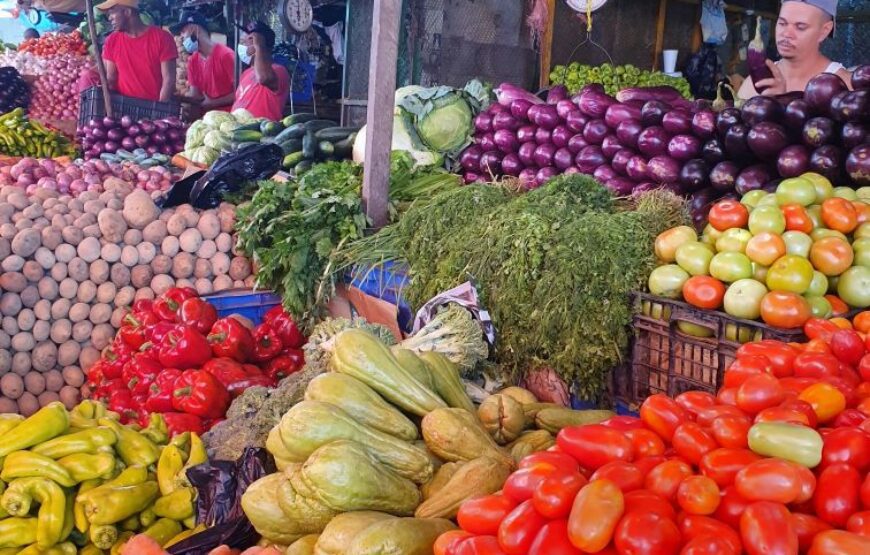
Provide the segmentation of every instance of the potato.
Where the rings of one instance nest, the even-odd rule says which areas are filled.
[[[72,299],[76,296],[78,288],[78,282],[72,278],[68,277],[61,281],[59,285],[59,293],[61,297],[68,299]]]
[[[51,311],[51,318],[55,320],[66,318],[68,316],[71,305],[71,301],[66,298],[62,298],[57,300],[52,304]]]
[[[79,321],[74,324],[72,330],[72,339],[80,343],[87,341],[90,337],[93,330],[93,325],[90,321],[86,320]]]
[[[5,258],[11,254],[11,245],[8,239],[0,238],[0,258]]]
[[[0,414],[5,413],[12,413],[19,414],[20,410],[16,401],[2,396],[0,394]]]
[[[58,392],[46,391],[36,397],[41,408],[51,403],[59,401],[59,396]]]
[[[77,215],[69,214],[69,213],[64,215],[64,221],[66,222],[66,226],[73,226],[75,220]]]
[[[15,272],[6,272],[0,276],[0,289],[16,293],[20,293],[27,285],[27,280],[22,273]]]
[[[69,277],[80,283],[86,281],[89,277],[89,264],[83,258],[76,257],[68,262],[67,266]]]
[[[109,323],[114,328],[120,328],[126,316],[130,311],[127,307],[117,306],[113,311]]]
[[[50,273],[51,278],[57,283],[68,277],[68,267],[66,263],[58,262],[51,268]]]
[[[167,221],[167,231],[170,235],[178,237],[185,231],[187,227],[186,220],[183,213],[177,212]]]
[[[124,236],[124,240],[123,241],[125,245],[135,246],[139,244],[143,239],[141,230],[135,229],[128,229]]]
[[[20,414],[26,417],[31,415],[38,411],[40,407],[39,402],[36,397],[28,392],[24,392],[18,400],[17,399]]]
[[[31,356],[29,352],[17,352],[13,354],[12,365],[12,372],[20,376],[26,375],[31,369]]]
[[[33,222],[33,229],[39,232],[41,237],[41,231],[45,228],[50,226],[50,222],[45,218],[39,218]]]
[[[73,225],[68,225],[62,229],[62,234],[63,240],[70,245],[76,246],[84,239],[84,235],[81,229]]]
[[[194,228],[187,229],[179,236],[179,242],[181,250],[188,253],[196,253],[202,244],[203,239],[199,231]]]
[[[202,242],[200,248],[196,251],[196,256],[201,259],[211,259],[217,252],[217,248],[215,243],[213,240],[207,239]]]
[[[27,230],[29,231],[33,231],[34,222],[28,218],[23,217],[23,215],[18,214],[13,218],[15,221],[15,228],[19,231]]]
[[[110,282],[104,282],[99,285],[97,289],[96,296],[97,301],[101,303],[110,303],[114,300],[117,290],[116,286]]]
[[[134,300],[146,299],[153,300],[156,296],[154,291],[149,287],[145,287],[137,290],[134,296]]]
[[[153,277],[150,283],[150,287],[157,296],[163,293],[167,290],[175,286],[175,280],[167,274],[160,274]]]
[[[88,318],[90,311],[90,305],[82,302],[78,302],[73,304],[70,310],[69,315],[70,320],[75,323],[80,322]]]
[[[175,213],[175,209],[173,208],[169,208],[165,209],[161,212],[159,217],[159,221],[168,222],[168,221]]]
[[[105,204],[100,200],[87,200],[84,205],[84,211],[95,216],[99,216],[100,212],[106,209]]]
[[[98,349],[102,349],[111,344],[114,337],[115,329],[111,324],[103,322],[95,326],[91,336],[91,342],[94,347]]]
[[[153,260],[157,253],[155,245],[149,242],[142,242],[137,246],[137,250],[139,255],[139,264],[149,264]]]
[[[79,303],[91,303],[96,295],[97,286],[91,280],[86,280],[80,284],[77,292],[76,299]]]
[[[40,266],[43,270],[48,271],[56,262],[56,258],[53,251],[43,246],[42,245],[34,254],[34,259]]]
[[[149,286],[153,273],[150,266],[146,265],[138,265],[131,269],[131,282],[134,287],[139,288]]]
[[[161,244],[161,253],[171,258],[178,254],[180,247],[179,240],[176,236],[169,236],[165,237]]]
[[[191,206],[190,209],[183,211],[183,214],[185,219],[185,223],[188,228],[197,228],[200,217],[199,213],[194,209]],[[190,206],[189,204],[185,206]]]
[[[172,267],[172,259],[164,254],[157,254],[151,262],[151,267],[155,275],[169,273]]]
[[[194,278],[210,278],[212,274],[210,261],[206,260],[207,259],[197,258],[194,267]]]
[[[84,346],[79,357],[79,366],[85,371],[89,370],[100,357],[100,351],[91,346]]]
[[[72,410],[81,400],[81,393],[78,388],[70,386],[64,386],[60,391],[58,395],[59,399],[68,410]]]
[[[16,255],[10,255],[3,259],[2,263],[0,263],[0,267],[3,271],[8,272],[17,272],[22,270],[26,261],[23,257]]]
[[[5,196],[0,203],[0,221],[6,221],[17,211],[15,207],[5,201]]]
[[[12,349],[19,352],[25,352],[33,350],[36,345],[36,343],[31,333],[27,331],[20,331],[13,335],[11,343]]]
[[[32,222],[27,228],[20,231],[15,235],[11,242],[11,247],[13,253],[26,258],[32,255],[41,245],[41,233],[32,228]]]
[[[230,259],[228,255],[222,252],[218,252],[211,260],[212,271],[216,276],[221,275],[228,274],[230,267]]]
[[[51,300],[46,298],[42,298],[33,306],[33,311],[37,319],[44,321],[47,321],[51,319]]]
[[[118,243],[122,241],[128,228],[127,224],[122,215],[116,210],[105,208],[98,213],[97,219],[100,231],[106,240],[114,243]]]
[[[52,392],[58,392],[66,384],[60,371],[56,369],[49,369],[44,375],[46,383],[46,390]]]
[[[3,375],[7,373],[11,370],[12,359],[12,355],[8,349],[4,348],[0,348],[0,375]]]
[[[60,232],[67,224],[64,214],[60,213],[59,210],[53,209],[51,219],[52,233],[57,232],[57,245],[63,240]],[[45,230],[42,230],[43,238],[43,245],[49,248],[53,248],[46,242]]]
[[[220,221],[215,210],[206,210],[201,214],[196,227],[204,239],[215,239],[220,232]]]
[[[2,391],[3,396],[10,399],[19,399],[24,392],[24,382],[20,375],[13,373],[6,373],[0,379],[0,391]]]
[[[220,231],[226,233],[232,233],[235,222],[235,208],[226,208],[222,205],[218,212],[218,216],[220,223]]]
[[[193,275],[195,259],[193,255],[187,252],[181,252],[172,259],[172,270],[171,272],[172,276],[178,279],[183,278],[187,278]]]
[[[109,263],[99,258],[91,263],[89,269],[89,276],[91,280],[98,285],[106,282],[110,276],[110,268]]]
[[[167,236],[168,231],[166,222],[159,220],[155,220],[146,226],[143,231],[143,240],[147,241],[155,245],[160,245],[165,237]]]
[[[121,195],[122,198],[128,195],[134,188],[132,184],[126,181],[116,177],[108,177],[103,181],[103,186],[106,191],[112,191],[117,195]]]
[[[75,388],[81,387],[84,382],[84,375],[80,368],[74,365],[75,361],[66,365],[61,372],[66,384]],[[59,362],[61,357],[60,353],[73,349],[76,353],[76,361],[81,351],[81,346],[74,342],[70,342],[68,347],[66,344],[60,346],[59,351]]]
[[[134,298],[136,290],[130,286],[122,286],[119,290],[114,300],[116,306],[121,307],[125,307],[131,304]]]
[[[0,330],[0,349],[7,349],[11,348],[11,339],[8,333],[4,331]]]
[[[11,223],[7,223],[0,225],[0,236],[11,241],[16,235],[19,231],[17,227]]]
[[[122,250],[120,261],[126,266],[131,268],[137,265],[139,261],[138,250],[133,246],[129,245],[125,245]]]
[[[10,316],[3,316],[1,325],[3,331],[11,336],[13,336],[20,331],[17,322],[17,318]]]
[[[50,337],[52,341],[58,344],[61,344],[69,340],[72,334],[72,324],[69,320],[64,318],[55,320],[51,325]]]
[[[50,331],[51,325],[48,321],[42,320],[37,320],[31,332],[33,335],[34,339],[37,343],[48,340],[50,335]]]
[[[86,237],[81,241],[77,247],[77,255],[86,262],[91,263],[99,258],[101,251],[101,245],[99,239],[91,236],[92,237]]]
[[[24,265],[22,272],[26,279],[32,282],[38,282],[44,275],[44,270],[40,264],[34,260],[28,260]]]
[[[22,308],[22,303],[20,297],[17,293],[3,293],[0,297],[0,314],[7,316],[16,316]]]
[[[22,190],[22,192],[14,192],[7,197],[7,202],[13,206],[19,211],[25,208],[30,205],[30,201],[25,195]]]
[[[119,245],[112,243],[107,243],[101,247],[100,258],[105,261],[109,263],[113,263],[119,261],[121,256],[121,248]]]
[[[232,288],[233,284],[233,280],[229,276],[225,275],[220,275],[215,278],[213,284],[214,291],[217,292],[228,289]]]
[[[19,294],[22,304],[26,308],[32,308],[40,299],[40,297],[36,285],[30,284],[22,290]]]
[[[35,220],[44,215],[44,208],[39,204],[32,204],[21,211],[21,212],[24,217],[33,220]]]
[[[107,202],[107,208],[112,209],[120,212],[123,208],[123,201],[117,198],[113,198]]]
[[[57,261],[63,263],[67,263],[77,256],[76,249],[73,245],[64,243],[55,248],[55,256]]]
[[[31,371],[26,375],[24,377],[24,385],[27,391],[35,395],[38,395],[45,391],[46,386],[45,379],[41,372],[35,371]]]
[[[129,285],[131,278],[131,272],[129,268],[121,263],[116,263],[112,265],[110,272],[110,276],[112,283],[119,287],[124,287]]]
[[[158,218],[160,211],[148,193],[140,189],[136,189],[124,199],[124,205],[122,214],[128,225],[133,228],[141,230],[150,223]]]
[[[93,224],[83,227],[83,234],[86,239],[89,238],[99,239],[103,236],[97,224]]]
[[[73,225],[83,230],[89,226],[97,224],[97,219],[95,215],[89,214],[83,214],[76,218]]]
[[[110,320],[112,309],[107,303],[98,303],[91,306],[89,320],[95,324],[102,324],[107,322]]]
[[[19,329],[23,331],[31,331],[36,322],[36,317],[32,310],[27,308],[21,310],[18,314],[17,318]]]

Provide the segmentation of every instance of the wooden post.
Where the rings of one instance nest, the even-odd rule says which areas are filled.
[[[556,0],[547,0],[548,18],[546,29],[541,37],[540,51],[540,74],[539,85],[542,89],[547,87],[550,83],[549,75],[551,70],[552,60],[552,51],[554,31],[554,25],[556,6]]]
[[[103,95],[105,112],[106,116],[112,117],[113,113],[111,103],[111,99],[106,71],[97,37],[93,4],[93,0],[86,0],[87,19],[89,31],[92,42],[97,70],[100,78]]]
[[[366,212],[375,228],[383,227],[388,221],[390,158],[392,134],[399,22],[401,9],[401,0],[374,0],[367,111],[366,130],[365,166],[362,197]]]
[[[658,69],[661,59],[663,48],[666,18],[668,0],[660,0],[657,19],[656,31],[656,35],[652,68],[654,71]]]

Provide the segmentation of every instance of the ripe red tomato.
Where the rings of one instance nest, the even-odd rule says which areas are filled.
[[[727,199],[715,203],[710,209],[708,216],[708,221],[712,227],[719,231],[725,231],[732,228],[740,228],[745,227],[748,222],[749,212],[747,208],[737,200]]]
[[[638,467],[631,463],[620,461],[613,461],[599,468],[589,479],[590,482],[603,479],[608,479],[617,485],[624,494],[634,490],[642,489],[644,482],[644,474]]]
[[[784,505],[767,501],[760,501],[749,506],[740,518],[740,530],[744,548],[749,555],[788,554],[798,554],[798,538],[791,515]]]
[[[828,228],[847,234],[854,230],[858,223],[858,213],[855,207],[849,200],[836,197],[832,197],[824,201],[821,206],[821,219]]]
[[[784,377],[792,375],[793,371],[793,364],[794,360],[799,353],[797,349],[783,342],[774,340],[760,340],[762,341],[746,343],[740,346],[735,354],[739,358],[745,355],[759,355],[767,357],[770,362],[773,373],[776,377]]]
[[[739,530],[741,516],[748,506],[753,504],[741,496],[733,485],[723,488],[720,503],[713,516],[718,520],[726,524],[736,530]]]
[[[511,474],[507,479],[502,489],[504,495],[512,499],[516,504],[531,499],[536,489],[543,481],[551,476],[555,475],[564,474],[555,467],[545,463],[540,464],[529,467],[519,469]]]
[[[737,407],[749,414],[755,414],[767,408],[778,405],[785,400],[785,392],[777,378],[769,374],[760,374],[750,377],[738,388],[737,395]]]
[[[558,433],[556,441],[560,448],[580,462],[581,466],[590,470],[594,470],[610,462],[618,460],[631,461],[634,456],[633,445],[624,432],[598,424],[575,426],[564,428]]]
[[[640,407],[640,416],[645,425],[664,439],[670,441],[677,427],[687,420],[687,415],[684,409],[672,399],[663,394],[654,394],[647,398]]]
[[[548,451],[543,451],[530,454],[522,459],[518,464],[518,468],[528,468],[543,464],[552,466],[558,469],[564,473],[571,473],[580,471],[580,466],[576,459],[567,454],[558,452]]]
[[[567,531],[567,519],[560,519],[549,522],[543,526],[534,540],[529,550],[528,555],[581,555],[581,551],[571,544]]]
[[[574,499],[581,488],[589,482],[583,475],[575,472],[570,474],[558,474],[549,477],[539,484],[535,490],[532,499],[535,509],[544,516],[551,519],[566,518],[570,512]]]
[[[739,555],[740,551],[736,549],[726,540],[720,537],[710,535],[706,535],[691,540],[685,543],[679,555]]]
[[[734,388],[738,387],[748,378],[754,375],[763,373],[772,374],[773,368],[768,358],[760,355],[745,355],[737,357],[726,370],[724,376],[723,387],[730,388]]]
[[[676,498],[679,505],[682,509],[688,513],[698,515],[708,515],[714,513],[720,502],[720,491],[718,485],[710,478],[696,475],[688,477],[679,485]]]
[[[727,405],[737,407],[737,395],[738,387],[731,387],[727,388],[723,387],[719,391],[716,398],[718,403],[723,405]]]
[[[801,491],[801,478],[796,469],[794,464],[784,460],[773,458],[759,460],[752,463],[740,470],[735,477],[735,486],[739,494],[746,499],[752,501],[771,501],[776,503],[789,504],[797,499]]]
[[[849,365],[856,366],[864,355],[866,351],[863,339],[853,330],[849,329],[847,330],[838,330],[834,332],[831,338],[830,345],[833,355],[839,360]]]
[[[704,456],[699,466],[702,474],[711,478],[722,488],[726,487],[732,484],[738,472],[750,464],[762,458],[748,449],[737,449],[721,448],[713,451]]]
[[[645,488],[664,497],[670,501],[675,500],[676,493],[679,486],[682,481],[693,474],[691,466],[685,462],[673,459],[664,462],[653,468],[645,478]]]
[[[610,428],[613,428],[625,432],[638,429],[643,429],[643,423],[638,417],[622,415],[616,415],[600,423],[600,424]]]
[[[682,513],[678,516],[676,521],[683,537],[684,541],[690,541],[700,537],[713,536],[723,539],[732,549],[739,553],[742,548],[740,537],[734,528],[716,518],[685,513]],[[738,526],[739,524],[739,514],[738,516]]]
[[[624,495],[625,514],[633,511],[648,512],[656,512],[666,518],[672,519],[676,518],[676,512],[672,504],[662,496],[649,490],[643,489],[630,492]]]
[[[492,536],[477,536],[462,541],[454,548],[454,555],[506,555],[500,546],[496,537]]]
[[[869,354],[864,355],[860,361],[857,368],[862,380],[865,382],[870,382],[870,352]]]
[[[433,545],[433,555],[452,555],[462,541],[472,537],[472,534],[462,530],[451,530],[442,534],[438,537]]]
[[[870,435],[860,429],[847,427],[831,430],[824,439],[821,464],[823,468],[833,464],[842,463],[850,464],[863,474],[870,468]]]
[[[862,507],[866,510],[870,510],[870,474],[867,474],[861,485],[859,494],[861,502]]]
[[[793,399],[788,399],[779,406],[786,409],[794,410],[803,414],[807,419],[809,427],[817,428],[818,419],[815,411],[811,405],[805,401],[795,398]],[[790,380],[795,378],[786,378]]]
[[[505,517],[498,528],[497,538],[501,549],[508,555],[526,555],[542,527],[548,522],[547,518],[539,514],[534,508],[532,501],[528,500],[520,504],[509,514]]]
[[[476,535],[495,535],[501,522],[516,507],[517,503],[502,494],[494,494],[468,500],[461,505],[458,512],[457,521],[461,529]]]
[[[617,525],[622,517],[624,510],[624,497],[618,486],[612,482],[603,479],[588,484],[581,489],[574,502],[568,521],[568,534],[572,544],[585,552],[594,553],[603,549],[610,543]]]
[[[870,538],[866,538],[860,535],[840,530],[830,530],[819,533],[815,538],[809,551],[808,555],[863,555],[870,552]]]
[[[702,409],[711,407],[716,404],[716,397],[709,392],[701,391],[688,391],[678,395],[674,398],[675,402],[691,415],[696,415]]]
[[[712,421],[711,430],[714,438],[721,447],[736,449],[746,448],[748,445],[747,435],[753,423],[748,417],[742,416],[723,416]]]
[[[696,422],[703,427],[709,427],[715,419],[725,416],[734,416],[745,417],[749,416],[736,406],[724,405],[717,405],[708,409],[704,409],[698,414]]]
[[[651,470],[660,464],[669,460],[663,453],[662,455],[648,456],[637,459],[632,463],[639,468],[645,477],[646,477]]]
[[[827,376],[835,376],[839,374],[840,366],[839,360],[833,355],[826,353],[805,352],[797,356],[794,361],[794,375],[797,377],[804,377],[821,378]]]
[[[767,324],[776,327],[790,329],[801,328],[812,315],[810,306],[806,299],[797,293],[785,291],[769,291],[762,299],[760,306],[761,319]]]
[[[850,532],[858,534],[866,537],[870,537],[870,511],[864,511],[858,512],[850,516],[847,522],[846,529]]]
[[[765,422],[785,422],[809,426],[809,418],[803,412],[790,408],[779,406],[765,409],[756,415],[754,423]]]
[[[832,424],[834,428],[851,427],[858,427],[868,417],[858,409],[846,409],[835,418]]]
[[[632,443],[636,459],[645,457],[662,455],[665,451],[664,441],[655,433],[645,428],[640,428],[626,431],[625,434]]]
[[[838,463],[829,466],[823,470],[819,476],[816,491],[813,499],[816,515],[826,522],[837,528],[844,528],[850,516],[859,510],[859,492],[861,485],[861,477],[858,471],[849,464]]]
[[[832,336],[839,328],[834,324],[825,319],[817,318],[810,318],[804,326],[804,332],[810,340],[818,339],[822,339],[825,343],[829,343]]]
[[[685,422],[676,429],[672,438],[672,445],[676,453],[694,465],[698,465],[702,457],[707,453],[719,447],[713,436],[703,428],[694,422]]]
[[[819,533],[831,529],[831,526],[822,520],[815,516],[796,512],[792,514],[792,519],[796,531],[798,535],[799,548],[801,553],[806,553],[809,549],[815,536]]]
[[[701,309],[712,310],[718,309],[722,304],[726,290],[724,283],[715,278],[708,276],[696,275],[691,277],[684,283],[682,291],[683,296],[686,302]]]
[[[673,521],[655,513],[632,512],[624,516],[617,527],[614,538],[614,542],[618,552],[623,553],[633,553],[653,555],[666,555],[675,553],[679,550],[681,542],[681,535],[677,526]]]

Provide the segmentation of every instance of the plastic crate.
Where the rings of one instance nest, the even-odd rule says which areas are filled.
[[[724,372],[735,358],[736,351],[743,343],[765,339],[793,342],[807,341],[802,329],[789,330],[771,327],[761,322],[739,319],[717,311],[700,310],[686,303],[644,293],[634,293],[635,313],[632,324],[634,335],[630,362],[614,370],[612,384],[615,399],[632,406],[640,405],[649,394],[664,393],[672,397],[688,390],[701,390],[715,394],[721,385]],[[699,337],[685,333],[680,326],[681,322],[707,329],[710,337]]]
[[[117,93],[110,93],[113,117],[128,116],[135,120],[146,119],[156,120],[173,116],[180,117],[181,113],[181,105],[176,102],[164,102],[145,100],[123,96]],[[79,128],[84,127],[89,120],[96,118],[101,118],[105,116],[105,107],[101,87],[91,87],[81,93],[78,121]]]
[[[345,277],[345,282],[349,285],[357,288],[367,294],[397,306],[398,310],[398,322],[401,329],[407,332],[413,324],[414,314],[410,306],[403,296],[403,292],[410,280],[406,267],[393,264],[388,262],[376,267],[354,267]]]
[[[204,299],[214,305],[220,318],[236,314],[243,316],[257,324],[261,323],[265,314],[272,308],[281,304],[281,299],[270,291],[254,291],[246,289],[244,290],[230,290],[212,295],[205,296]]]

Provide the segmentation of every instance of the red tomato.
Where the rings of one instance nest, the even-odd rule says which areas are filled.
[[[773,374],[773,368],[770,361],[766,356],[758,355],[743,355],[734,360],[724,373],[723,387],[739,387],[748,377],[762,373]]]
[[[787,392],[789,394],[793,394],[792,397],[797,397],[803,390],[819,381],[817,378],[797,377],[786,377],[780,379],[780,383]]]
[[[458,511],[457,522],[462,529],[476,535],[496,535],[500,524],[504,519],[517,506],[516,502],[501,494],[495,494],[476,498],[463,502]]]
[[[860,359],[858,366],[858,371],[862,380],[865,382],[870,382],[870,354],[866,354]]]
[[[750,377],[738,388],[737,395],[737,407],[746,412],[753,415],[766,408],[772,407],[782,403],[785,398],[785,392],[776,377],[768,374],[759,374]]]
[[[640,409],[640,416],[645,425],[664,439],[670,441],[677,427],[685,421],[687,417],[685,410],[672,399],[663,394],[655,394],[648,397],[643,403]]]
[[[718,403],[722,405],[737,406],[737,394],[738,388],[736,387],[724,388],[724,387],[719,390],[716,398]]]
[[[613,461],[599,468],[589,479],[590,482],[603,479],[609,480],[616,484],[624,494],[631,491],[641,489],[644,484],[644,474],[638,467],[633,464],[622,461]]]
[[[669,460],[660,464],[651,470],[645,479],[645,488],[658,494],[671,501],[675,500],[676,493],[679,486],[682,481],[693,474],[691,466],[685,462],[678,460]]]
[[[813,385],[805,389],[798,397],[798,399],[809,403],[812,407],[820,423],[824,423],[832,420],[841,412],[846,408],[846,397],[838,388],[826,382],[822,382]]]
[[[837,416],[831,425],[836,428],[851,427],[857,427],[868,417],[858,409],[846,409]]]
[[[752,463],[740,470],[735,477],[734,483],[739,494],[746,499],[752,501],[771,501],[777,503],[787,504],[796,500],[801,492],[801,478],[793,464],[783,460],[774,458],[760,460]]]
[[[703,427],[709,427],[715,419],[724,416],[737,416],[744,417],[749,416],[736,406],[724,405],[717,405],[715,406],[701,411],[697,417],[697,423]]]
[[[477,536],[461,541],[454,550],[455,555],[506,555],[500,546],[496,537],[492,536]]]
[[[680,507],[688,513],[698,515],[708,515],[714,513],[720,502],[720,491],[718,485],[710,478],[703,476],[690,476],[684,480],[678,487],[676,499]]]
[[[836,197],[832,197],[824,201],[821,206],[821,217],[826,227],[847,234],[854,230],[858,223],[858,213],[854,205],[849,200]]]
[[[708,453],[701,461],[699,467],[702,474],[711,478],[722,488],[726,487],[732,484],[738,472],[745,467],[761,458],[757,455],[748,449],[739,449],[721,448]]]
[[[857,332],[853,330],[838,330],[833,333],[830,343],[830,346],[833,354],[837,359],[847,364],[854,366],[858,364],[866,352],[864,342]]]
[[[816,338],[818,339],[812,339],[804,345],[803,351],[808,352],[823,353],[830,354],[831,352],[829,345],[824,340]]]
[[[799,548],[801,553],[806,553],[809,549],[815,536],[819,533],[831,529],[831,526],[822,520],[815,516],[801,513],[792,513],[792,520],[796,531],[798,535]]]
[[[803,413],[794,409],[778,406],[765,409],[756,415],[754,423],[765,422],[785,422],[809,426],[809,418]]]
[[[839,374],[839,361],[833,354],[809,352],[805,352],[797,356],[794,361],[794,376],[799,377],[807,377],[820,378],[826,376],[835,376]]]
[[[624,497],[618,486],[608,480],[599,480],[590,483],[580,490],[574,502],[568,521],[568,534],[572,544],[585,552],[594,553],[603,549],[610,543],[617,525],[624,514]]]
[[[714,203],[710,209],[708,216],[708,221],[712,227],[719,231],[725,231],[732,228],[740,228],[745,227],[748,222],[749,212],[747,208],[737,200],[727,199]]]
[[[862,483],[859,494],[860,496],[861,504],[865,510],[870,510],[870,473],[868,473]]]
[[[694,422],[685,422],[676,429],[672,438],[672,445],[678,455],[682,457],[692,464],[697,465],[705,454],[717,448],[718,444],[714,438],[709,432]]]
[[[664,442],[657,434],[645,428],[638,428],[640,429],[629,430],[624,433],[632,443],[636,459],[638,458],[662,455],[665,450]]]
[[[638,417],[622,415],[616,415],[600,423],[602,425],[626,432],[632,430],[643,429],[643,423]]]
[[[676,518],[676,513],[672,504],[666,499],[660,495],[649,490],[644,489],[632,491],[624,495],[625,514],[633,511],[648,512],[655,512],[667,518],[672,519]]]
[[[543,451],[531,454],[523,458],[518,465],[518,469],[527,468],[544,464],[550,465],[566,473],[579,472],[580,466],[576,459],[565,453],[548,451]]]
[[[499,526],[497,535],[500,548],[508,555],[526,555],[533,542],[541,529],[549,520],[539,514],[534,508],[532,501],[528,500],[517,506],[511,513],[506,516]]]
[[[682,293],[685,300],[689,304],[702,309],[711,310],[717,310],[722,304],[726,290],[724,283],[717,279],[709,276],[697,275],[689,278],[683,285]]]
[[[739,358],[745,355],[759,355],[767,357],[770,362],[773,374],[777,377],[784,377],[792,375],[793,371],[793,364],[794,360],[799,353],[797,349],[783,342],[774,340],[763,340],[756,342],[745,343],[738,348],[736,355]]]
[[[679,555],[739,555],[740,551],[734,548],[727,540],[716,536],[709,535],[696,538],[685,543]]]
[[[551,519],[565,518],[570,513],[573,501],[580,489],[588,483],[587,479],[578,473],[558,474],[550,477],[541,482],[535,490],[532,499],[535,509],[542,515]]]
[[[741,516],[748,506],[752,503],[740,496],[734,486],[729,486],[722,490],[722,494],[719,505],[713,516],[734,529],[739,529]]]
[[[870,537],[870,511],[864,511],[858,512],[850,516],[847,522],[846,529],[850,532],[861,535],[866,537]]]
[[[832,336],[839,328],[834,324],[825,319],[819,318],[810,318],[804,326],[804,334],[810,339],[822,339],[824,342],[829,343]]]
[[[610,462],[618,460],[631,461],[634,456],[633,447],[631,442],[622,431],[606,427],[599,424],[576,426],[564,428],[557,434],[557,443],[562,450],[572,456],[585,468],[594,470]]]
[[[728,448],[737,449],[746,448],[748,445],[747,434],[753,423],[748,417],[742,416],[723,416],[713,420],[711,427],[711,431],[719,446]]]
[[[694,415],[698,413],[700,409],[712,407],[716,404],[716,398],[710,393],[703,391],[688,391],[678,395],[674,398],[675,402],[690,414]]]
[[[840,530],[830,530],[819,533],[815,538],[809,551],[808,555],[864,555],[870,552],[870,538],[866,538],[857,534]]]
[[[798,554],[798,537],[790,513],[784,505],[767,501],[760,501],[749,506],[740,518],[740,530],[744,548],[749,555],[788,554]]]
[[[571,544],[567,531],[567,520],[562,519],[549,522],[543,526],[534,540],[529,550],[528,555],[581,555],[581,551]]]
[[[846,463],[852,465],[862,474],[870,468],[870,436],[859,428],[834,428],[824,439],[821,466],[825,467],[837,463]]]
[[[546,463],[541,463],[534,466],[519,469],[511,474],[507,479],[502,489],[504,495],[512,499],[516,504],[531,499],[535,490],[543,481],[551,476],[564,474],[560,470]]]
[[[635,460],[633,464],[640,469],[644,476],[648,475],[651,470],[660,464],[667,461],[669,459],[663,455],[649,456],[640,458]]]
[[[803,466],[796,464],[793,465],[798,474],[800,479],[800,493],[793,503],[794,504],[802,504],[810,502],[815,492],[817,485],[817,480],[815,474],[809,469]]]
[[[818,421],[816,413],[812,406],[805,401],[798,399],[788,399],[780,405],[781,408],[793,410],[801,413],[806,417],[809,427],[817,428]]]
[[[724,539],[731,548],[739,553],[741,549],[741,541],[739,535],[735,530],[725,523],[712,517],[683,513],[677,517],[676,521],[683,537],[684,541],[690,541],[700,537],[711,536],[715,536]]]
[[[442,534],[438,537],[433,545],[433,555],[452,555],[455,551],[460,543],[464,540],[472,537],[471,533],[461,530],[452,530]]]
[[[859,510],[859,490],[861,486],[861,477],[855,468],[847,464],[838,463],[829,466],[823,470],[819,476],[816,490],[813,500],[816,515],[826,522],[837,528],[844,528],[850,516]]]
[[[677,553],[681,543],[681,535],[678,527],[673,521],[655,513],[632,512],[624,516],[618,526],[614,538],[614,542],[618,552],[628,554],[665,555]]]

